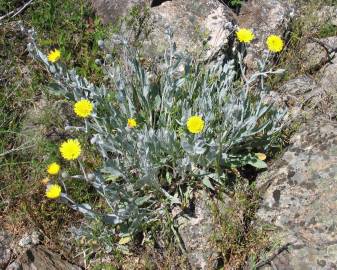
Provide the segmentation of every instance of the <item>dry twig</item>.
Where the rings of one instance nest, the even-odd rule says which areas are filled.
[[[18,15],[25,10],[28,6],[32,4],[33,0],[30,0],[22,6],[14,10],[13,10],[6,14],[0,17],[0,21],[5,19],[8,18],[12,18]]]

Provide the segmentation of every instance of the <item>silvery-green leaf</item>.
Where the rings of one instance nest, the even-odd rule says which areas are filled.
[[[65,89],[58,84],[53,82],[52,82],[48,84],[47,88],[49,91],[51,93],[58,96],[64,95],[62,96],[66,95],[66,93]]]
[[[136,199],[135,202],[138,206],[140,206],[149,201],[152,197],[153,196],[149,195],[147,196],[141,197]]]
[[[169,199],[171,204],[181,204],[181,203],[180,199],[171,195],[163,189],[162,188],[162,192],[165,194],[166,198],[167,198]]]
[[[247,163],[252,166],[259,169],[264,169],[268,167],[266,162],[263,161],[258,159],[254,159],[247,162]]]
[[[205,186],[213,190],[215,190],[214,186],[212,185],[208,177],[204,177],[202,181]]]
[[[113,214],[110,214],[106,215],[102,215],[104,216],[102,218],[103,222],[114,225],[120,224],[122,221],[119,217]]]
[[[187,153],[192,154],[193,154],[193,150],[194,150],[192,145],[190,144],[186,141],[182,141],[181,144],[182,147]]]
[[[87,204],[71,204],[70,206],[75,210],[76,210],[87,216],[92,217],[90,218],[95,218],[96,216],[96,214],[91,210],[91,206]]]

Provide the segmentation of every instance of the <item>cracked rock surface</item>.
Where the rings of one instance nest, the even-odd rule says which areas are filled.
[[[289,252],[284,252],[271,262],[279,269],[337,269],[337,177],[337,122],[319,118],[305,124],[301,130],[292,138],[290,146],[283,155],[272,167],[269,171],[259,177],[257,183],[262,190],[266,190],[263,196],[263,201],[258,215],[262,220],[275,226],[278,230],[277,236],[272,237],[282,244],[292,243]]]

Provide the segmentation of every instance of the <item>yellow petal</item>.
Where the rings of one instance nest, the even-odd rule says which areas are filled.
[[[267,156],[263,153],[255,153],[255,154],[259,160],[263,161],[266,160]]]
[[[134,128],[138,125],[136,119],[132,118],[129,118],[127,122],[127,126],[130,128]]]
[[[197,116],[199,115],[195,115],[190,117],[189,117],[186,124],[187,126],[188,131],[194,134],[197,134],[202,132],[204,128],[205,123],[201,116]]]

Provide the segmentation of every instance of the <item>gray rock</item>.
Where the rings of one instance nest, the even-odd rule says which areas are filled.
[[[19,241],[18,243],[20,247],[27,247],[31,245],[32,244],[32,240],[31,235],[30,236],[27,232]]]
[[[9,265],[8,266],[6,269],[7,270],[22,270],[22,266],[17,262],[14,262]]]
[[[333,48],[337,48],[337,37],[327,37],[329,38],[320,39],[316,42],[311,42],[307,44],[306,45],[303,54],[303,66],[305,70],[309,70],[315,71],[320,69],[330,62],[331,57],[333,61],[337,62],[335,61],[333,56],[330,52]]]
[[[216,263],[217,252],[213,246],[212,246],[210,238],[214,229],[214,224],[212,224],[212,214],[210,209],[207,203],[207,195],[203,193],[197,194],[195,205],[195,215],[192,217],[179,217],[178,220],[179,226],[178,231],[181,237],[187,252],[188,259],[192,269],[214,269],[214,266]]]
[[[301,118],[310,119],[317,114],[317,107],[320,106],[326,96],[323,88],[319,86],[317,82],[312,78],[304,75],[288,81],[279,89],[284,104],[288,107],[289,113],[288,117],[291,120],[298,120]]]
[[[266,98],[266,101],[275,103],[280,106],[285,106],[288,108],[289,112],[287,120],[299,120],[300,118],[311,119],[317,115],[324,115],[331,119],[336,117],[337,109],[337,93],[336,89],[337,81],[337,76],[335,75],[337,67],[337,57],[334,57],[333,53],[329,54],[319,43],[308,43],[304,55],[303,67],[304,65],[308,70],[317,67],[318,73],[314,76],[310,77],[305,75],[295,78],[284,83],[277,91],[269,93]],[[333,48],[337,48],[337,37],[331,37],[329,38],[318,40],[331,50]],[[332,58],[327,62],[326,59],[328,55]]]
[[[273,224],[279,230],[272,239],[281,244],[292,243],[289,252],[283,252],[271,262],[279,269],[336,269],[337,255],[337,165],[337,122],[319,118],[314,121],[306,123],[298,134],[293,137],[290,145],[281,158],[275,162],[269,171],[261,175],[257,180],[258,189],[265,190],[262,203],[257,215],[265,222]]]
[[[286,82],[280,87],[276,91],[272,91],[267,94],[264,100],[269,103],[273,103],[277,106],[288,109],[288,113],[284,120],[285,122],[289,123],[295,121],[306,119],[310,119],[316,115],[317,115],[316,107],[322,103],[325,97],[325,92],[323,88],[319,86],[318,82],[313,78],[303,75],[290,80]]]
[[[230,36],[233,29],[234,21],[233,15],[230,9],[218,1],[210,0],[187,1],[183,0],[175,0],[165,2],[158,6],[151,9],[154,27],[152,32],[149,37],[149,41],[145,44],[152,55],[156,52],[157,55],[161,55],[168,46],[165,34],[169,26],[173,32],[173,38],[179,51],[187,51],[192,54],[200,54],[206,48],[206,53],[201,58],[210,59],[216,57],[219,53],[229,49]]]
[[[6,267],[10,262],[12,258],[12,251],[10,246],[10,242],[11,240],[9,235],[3,230],[2,230],[0,226],[0,269],[5,269]]]
[[[33,245],[38,245],[41,241],[43,237],[41,233],[37,231],[33,231],[31,234],[27,233],[19,240],[18,245],[21,247],[25,248],[29,247]]]
[[[300,76],[294,79],[288,81],[283,85],[280,87],[279,92],[284,95],[291,95],[297,97],[309,96],[312,92],[316,91],[317,87],[317,84],[314,79],[304,75],[305,76]]]
[[[337,26],[337,7],[335,6],[324,6],[317,10],[314,15],[317,19],[319,23],[330,23],[335,26]]]
[[[10,249],[5,247],[1,245],[0,246],[0,269],[5,269],[6,267],[10,262],[12,255],[12,253]]]
[[[337,55],[335,54],[331,61],[322,67],[316,77],[319,82],[319,87],[321,88],[325,95],[324,101],[320,107],[320,110],[325,114],[332,118],[336,117],[337,109],[337,90],[336,92],[337,78],[336,74],[337,66]],[[331,38],[325,39],[326,44],[332,48],[337,48],[337,37],[333,37]]]
[[[31,270],[35,269],[42,270],[80,270],[81,268],[70,263],[62,259],[61,256],[49,250],[43,246],[37,246],[27,250],[18,260],[17,263],[21,266],[23,270]]]
[[[97,13],[102,19],[103,23],[116,22],[119,17],[127,15],[130,9],[135,6],[139,6],[143,7],[147,5],[150,5],[152,1],[150,0],[91,0],[91,2]]]

